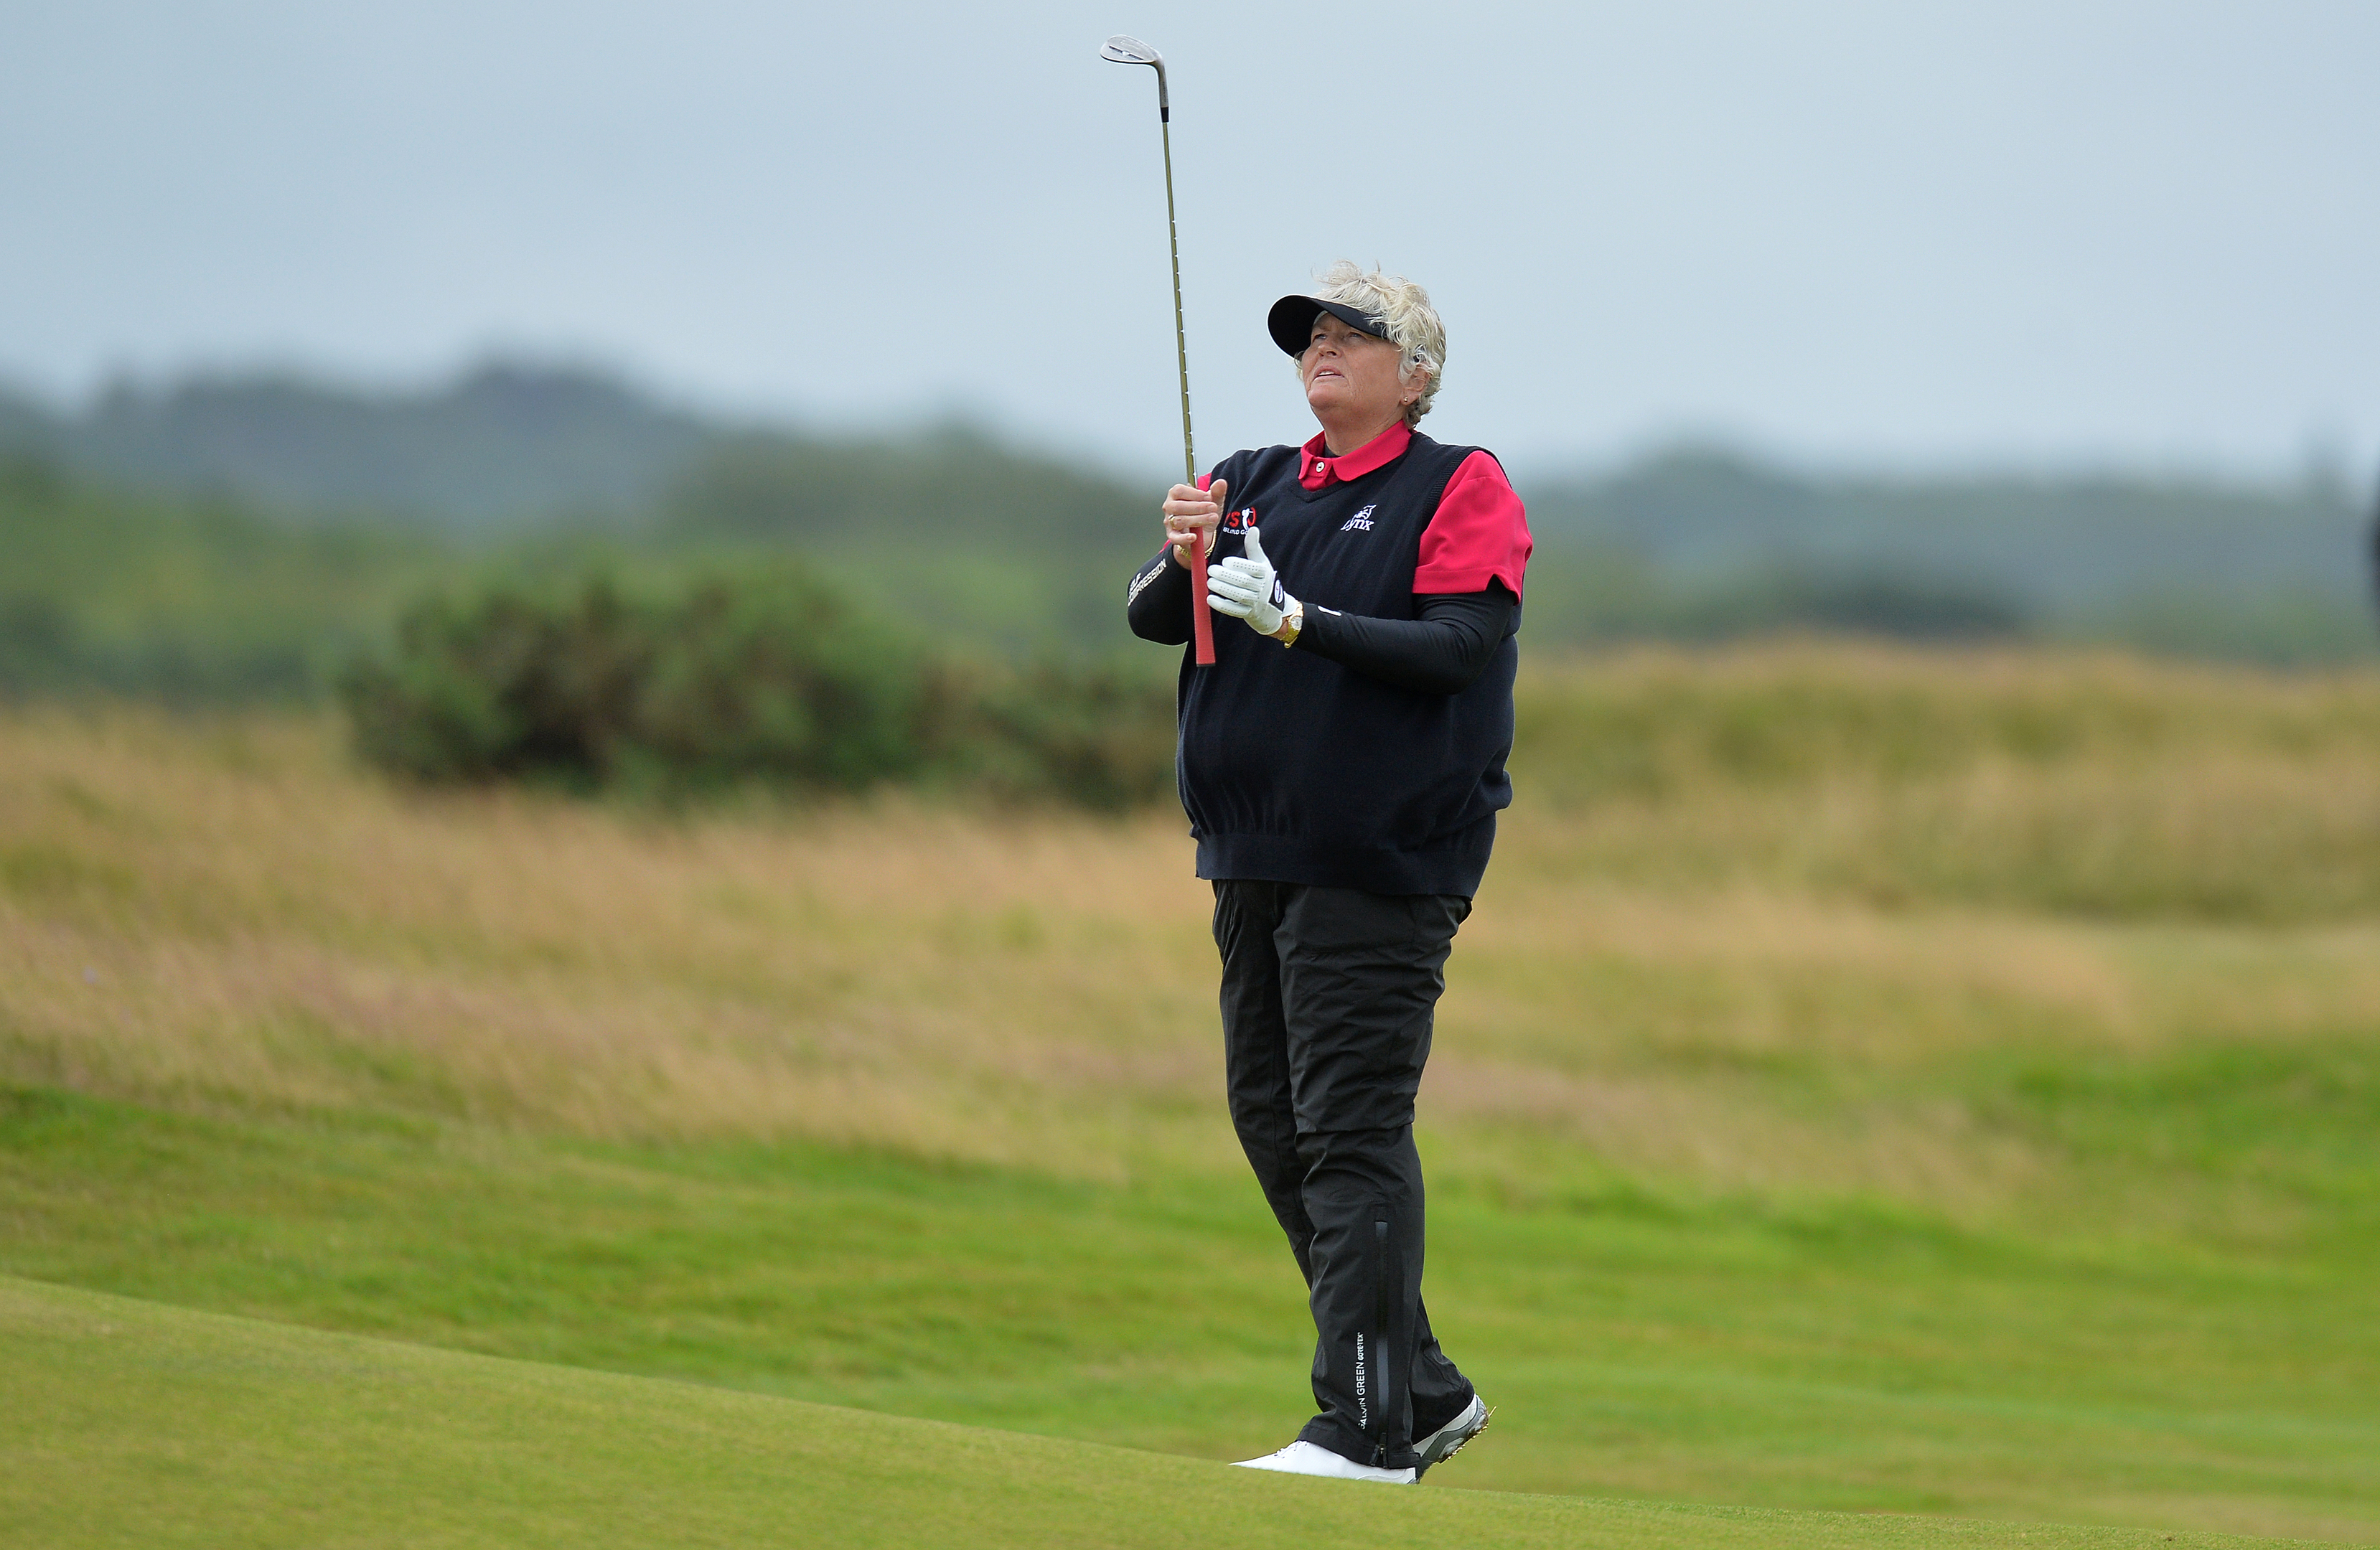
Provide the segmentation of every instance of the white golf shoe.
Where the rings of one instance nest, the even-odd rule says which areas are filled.
[[[1493,1412],[1476,1394],[1463,1412],[1439,1429],[1416,1442],[1415,1450],[1418,1456],[1415,1476],[1453,1455],[1486,1428]]]
[[[1358,1464],[1318,1445],[1301,1439],[1278,1451],[1257,1459],[1237,1462],[1233,1467],[1381,1483],[1413,1483],[1418,1476],[1415,1468],[1389,1469]]]

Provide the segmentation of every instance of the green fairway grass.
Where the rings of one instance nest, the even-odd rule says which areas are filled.
[[[2203,1534],[1670,1506],[1475,1492],[1403,1491],[1246,1473],[1196,1460],[207,1315],[145,1302],[0,1278],[0,1370],[7,1375],[0,1423],[0,1537],[25,1545],[446,1546],[631,1545],[1057,1546],[2038,1546],[2045,1550],[2260,1544]]]
[[[1124,1188],[804,1147],[588,1145],[419,1124],[182,1118],[55,1093],[15,1092],[0,1101],[0,1269],[195,1307],[1224,1460],[1277,1447],[1305,1412],[1304,1311],[1276,1228],[1236,1181],[1169,1180]],[[1664,1209],[1639,1198],[1519,1211],[1456,1193],[1434,1212],[1432,1290],[1443,1335],[1502,1415],[1489,1437],[1431,1476],[1437,1485],[1725,1503],[2182,1526],[2220,1523],[2348,1539],[2380,1538],[2380,1431],[2370,1399],[2380,1350],[2362,1278],[2310,1266],[2034,1246],[1872,1210]]]

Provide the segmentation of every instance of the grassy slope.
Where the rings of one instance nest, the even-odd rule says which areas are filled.
[[[9,1406],[0,1413],[0,1533],[23,1544],[321,1545],[742,1544],[1131,1546],[1493,1544],[1509,1546],[1936,1546],[1985,1544],[2095,1547],[2250,1542],[2120,1530],[2058,1529],[1442,1492],[1400,1493],[1242,1473],[1187,1459],[813,1406],[745,1394],[463,1354],[200,1314],[137,1302],[0,1279],[0,1357],[9,1375]]]
[[[108,689],[200,702],[302,695],[326,681],[351,651],[378,640],[401,599],[457,568],[454,551],[421,535],[355,525],[295,529],[225,502],[186,501],[92,490],[22,466],[0,462],[0,549],[9,559],[0,580],[0,692]]]
[[[15,1094],[0,1108],[0,1210],[6,1270],[199,1307],[1217,1459],[1263,1452],[1304,1409],[1302,1310],[1273,1228],[1232,1181],[1172,1178],[1127,1188],[801,1147],[564,1144],[435,1125],[183,1118],[57,1094]],[[1494,1437],[1434,1477],[1442,1484],[1790,1507],[1934,1511],[2380,1538],[2379,1434],[2368,1398],[2380,1350],[2361,1278],[2138,1253],[2054,1252],[1872,1212],[1662,1211],[1623,1197],[1597,1207],[1513,1211],[1456,1193],[1434,1210],[1432,1285],[1441,1332],[1505,1416]]]
[[[1445,1483],[1768,1505],[1901,1508],[2374,1538],[2380,1520],[2373,1264],[2380,1191],[2380,684],[2180,672],[2087,660],[1788,652],[1633,660],[1530,684],[1520,807],[1455,958],[1423,1110],[1433,1180],[1432,1312],[1506,1417]],[[1211,951],[1176,826],[880,807],[658,820],[528,797],[403,798],[354,778],[310,725],[30,716],[0,721],[0,1270],[329,1326],[1220,1458],[1272,1446],[1303,1409],[1297,1290],[1215,1109]]]

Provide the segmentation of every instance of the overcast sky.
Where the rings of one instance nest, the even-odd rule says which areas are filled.
[[[2380,3],[1592,4],[1530,6],[1253,3],[847,6],[322,0],[0,0],[0,377],[67,399],[108,378],[279,361],[376,381],[421,382],[492,348],[597,358],[703,405],[848,424],[962,407],[1042,444],[1148,469],[1179,452],[1154,79],[1096,59],[1109,31],[1136,32],[1168,53],[1200,461],[1312,429],[1261,321],[1268,303],[1343,254],[1428,285],[1450,327],[1449,377],[1430,430],[1535,466],[1601,461],[1679,433],[1714,434],[1807,462],[1921,466],[2092,463],[2286,472],[2327,442],[2367,478],[2380,450]]]

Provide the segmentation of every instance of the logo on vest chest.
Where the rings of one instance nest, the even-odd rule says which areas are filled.
[[[1256,515],[1253,506],[1225,514],[1220,524],[1221,532],[1227,534],[1242,534],[1255,522]]]
[[[1364,507],[1348,519],[1339,530],[1342,532],[1353,531],[1369,531],[1373,528],[1372,515],[1377,508],[1376,503]]]

